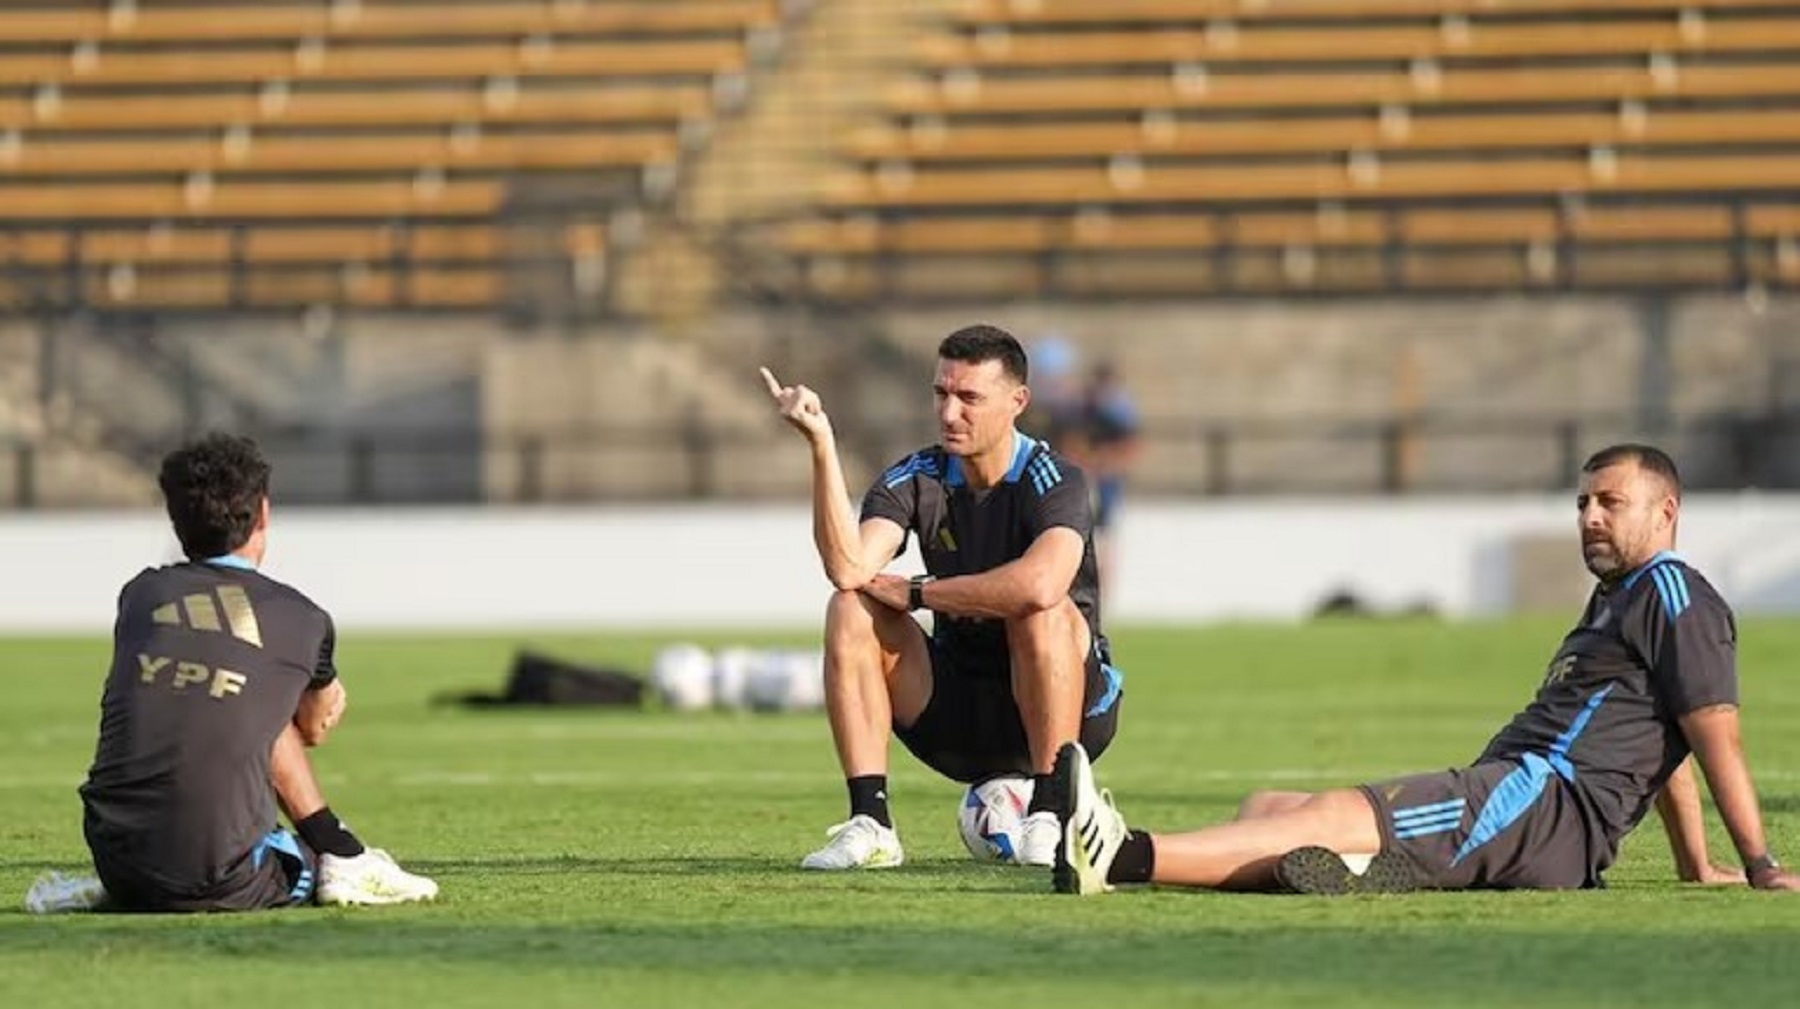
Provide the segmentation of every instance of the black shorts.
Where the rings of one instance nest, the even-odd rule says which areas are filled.
[[[228,876],[230,881],[214,889],[177,892],[147,873],[110,857],[103,848],[92,848],[97,873],[108,893],[108,907],[124,911],[165,912],[204,912],[256,910],[276,908],[311,902],[316,885],[317,857],[297,836],[278,827],[262,838]]]
[[[1504,761],[1407,777],[1360,787],[1375,808],[1385,851],[1400,853],[1411,862],[1424,886],[1435,889],[1567,889],[1599,886],[1602,863],[1592,853],[1586,822],[1571,786],[1555,773],[1547,761],[1530,754],[1522,762]]]
[[[1009,669],[994,667],[1005,663],[1004,656],[976,657],[946,652],[927,636],[933,686],[930,702],[911,727],[894,726],[895,735],[922,762],[949,779],[970,784],[1002,775],[1034,773],[1025,730],[1013,695]],[[1095,760],[1106,750],[1116,730],[1124,677],[1097,645],[1091,647],[1086,665],[1083,716],[1078,740]]]

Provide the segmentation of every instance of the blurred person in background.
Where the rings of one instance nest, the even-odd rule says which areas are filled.
[[[1090,423],[1088,405],[1078,377],[1078,356],[1076,350],[1060,335],[1050,334],[1034,342],[1029,351],[1029,365],[1031,380],[1031,399],[1019,422],[1019,429],[1040,440],[1085,468]]]
[[[1101,579],[1109,591],[1116,583],[1116,528],[1128,476],[1141,453],[1140,420],[1136,404],[1123,384],[1115,363],[1103,360],[1095,365],[1081,396],[1085,434],[1080,460],[1092,477],[1095,496],[1095,532]]]
[[[170,453],[162,462],[158,481],[186,561],[139,573],[119,593],[111,670],[106,680],[95,759],[81,793],[85,833],[98,877],[48,874],[34,883],[25,903],[35,913],[87,910],[178,912],[252,910],[302,904],[383,904],[434,899],[435,881],[403,871],[383,850],[365,847],[325,803],[305,750],[324,741],[345,712],[346,696],[334,666],[335,633],[331,617],[303,594],[258,572],[268,544],[270,467],[250,438],[209,435]],[[296,829],[279,828],[277,803]]]
[[[1756,794],[1740,740],[1735,619],[1728,605],[1698,571],[1673,552],[1682,496],[1674,461],[1653,446],[1628,444],[1609,447],[1586,460],[1577,497],[1578,531],[1584,561],[1598,581],[1586,608],[1551,660],[1534,700],[1496,735],[1471,766],[1320,793],[1264,792],[1246,798],[1236,821],[1182,834],[1154,834],[1129,828],[1106,792],[1098,791],[1079,742],[1058,753],[1055,786],[1064,833],[1052,879],[1059,892],[1096,894],[1126,883],[1153,883],[1217,889],[1331,894],[1427,890],[1599,888],[1624,839],[1654,805],[1662,819],[1681,880],[1779,890],[1800,890],[1800,876],[1784,870],[1768,847]],[[1690,753],[1696,757],[1743,867],[1741,871],[1711,865]]]
[[[895,735],[924,763],[949,779],[970,784],[1005,775],[1030,775],[1035,785],[1014,858],[1021,865],[1051,866],[1060,832],[1048,780],[1059,746],[1078,738],[1097,756],[1116,731],[1122,685],[1100,625],[1100,592],[1092,540],[1091,501],[1085,475],[1069,459],[1015,427],[1030,402],[1027,355],[1014,336],[992,326],[971,326],[941,341],[933,386],[940,441],[897,462],[874,481],[857,516],[851,509],[831,424],[816,393],[802,385],[784,387],[764,368],[763,378],[781,416],[805,437],[812,454],[814,540],[833,587],[825,624],[827,710],[849,797],[849,818],[828,832],[829,842],[803,859],[804,869],[837,870],[899,866],[905,857],[888,806],[888,740]],[[903,550],[909,534],[917,538],[927,573],[910,579],[882,572]],[[930,634],[909,614],[922,609],[935,615]]]

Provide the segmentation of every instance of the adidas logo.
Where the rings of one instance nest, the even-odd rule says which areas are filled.
[[[1085,850],[1091,860],[1097,860],[1103,857],[1104,846],[1101,842],[1101,831],[1097,816],[1090,816],[1081,830],[1081,838]]]
[[[236,585],[221,585],[212,593],[196,593],[156,608],[151,615],[155,624],[169,626],[185,626],[197,632],[224,633],[227,626],[232,636],[257,648],[263,647],[259,624],[245,589]]]

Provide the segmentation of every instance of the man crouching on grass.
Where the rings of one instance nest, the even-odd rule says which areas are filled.
[[[249,910],[301,904],[385,904],[433,899],[437,883],[402,870],[383,850],[365,847],[331,812],[318,788],[305,748],[322,742],[345,712],[345,693],[334,668],[334,627],[328,614],[300,593],[257,572],[267,546],[269,466],[249,438],[212,435],[173,452],[162,463],[159,481],[186,562],[144,571],[125,585],[119,597],[112,664],[102,699],[100,732],[94,764],[82,789],[85,833],[98,878],[48,874],[33,884],[25,903],[34,914],[93,909],[174,912]],[[295,834],[277,827],[277,801],[295,827]]]
[[[933,391],[940,441],[901,460],[874,482],[858,515],[851,510],[831,424],[816,393],[802,385],[785,387],[765,369],[762,376],[783,418],[804,436],[812,453],[814,541],[835,591],[828,605],[825,626],[825,680],[828,715],[849,797],[849,819],[828,832],[829,844],[803,858],[801,867],[820,871],[900,866],[904,856],[887,802],[888,747],[893,735],[933,770],[957,782],[974,783],[1005,775],[1031,775],[1036,783],[1012,863],[1050,867],[1060,831],[1047,783],[1059,744],[1078,739],[1097,758],[1116,733],[1123,683],[1100,625],[1101,604],[1087,485],[1083,473],[1051,448],[1020,433],[1014,424],[1029,403],[1027,355],[1014,337],[990,325],[957,330],[940,342]],[[906,579],[883,570],[913,536],[929,575]],[[930,634],[910,614],[927,608],[935,615]]]

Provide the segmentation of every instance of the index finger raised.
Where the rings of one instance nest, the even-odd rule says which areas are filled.
[[[759,372],[767,387],[771,395],[779,397],[782,391],[782,387],[776,378],[768,368],[765,366],[759,368]]]

